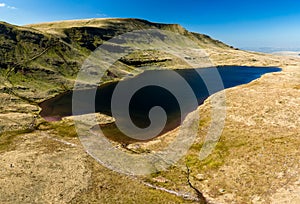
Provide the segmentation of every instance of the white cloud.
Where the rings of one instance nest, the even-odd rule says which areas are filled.
[[[17,8],[13,6],[7,5],[4,3],[0,3],[0,8],[5,8],[14,10],[17,9]]]
[[[12,6],[7,6],[8,9],[14,9],[12,10],[18,9],[16,7]]]

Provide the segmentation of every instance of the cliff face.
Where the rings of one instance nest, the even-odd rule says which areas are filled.
[[[129,19],[95,19],[83,20],[65,21],[50,23],[37,24],[31,25],[27,25],[26,28],[32,28],[38,30],[42,32],[61,37],[66,43],[78,43],[84,47],[92,50],[101,45],[102,41],[107,41],[115,36],[130,32],[135,30],[158,29],[169,31],[180,34],[186,36],[190,38],[201,45],[208,44],[213,47],[230,47],[219,41],[213,39],[208,36],[202,34],[192,33],[188,31],[178,24],[169,24],[153,23],[145,20],[137,19]]]

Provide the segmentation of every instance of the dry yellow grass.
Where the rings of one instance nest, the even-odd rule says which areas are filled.
[[[298,88],[300,81],[300,59],[288,57],[283,58],[264,54],[249,53],[241,51],[232,52],[220,50],[211,52],[212,59],[218,65],[278,66],[283,68],[282,72],[268,74],[248,84],[226,90],[227,111],[226,124],[218,144],[213,154],[203,161],[198,161],[198,155],[210,120],[199,125],[201,129],[196,143],[186,158],[179,163],[177,169],[160,174],[171,181],[170,183],[174,182],[173,186],[180,186],[184,183],[177,179],[186,173],[182,169],[186,162],[190,165],[194,179],[195,186],[203,191],[206,197],[217,203],[292,203],[297,204],[300,198],[299,184],[300,176],[299,168],[300,162],[300,154],[299,150],[300,142],[300,112],[299,108],[300,100],[300,92]],[[210,112],[210,103],[205,103],[201,108],[201,118],[209,118]],[[197,175],[203,175],[204,180],[197,180]]]

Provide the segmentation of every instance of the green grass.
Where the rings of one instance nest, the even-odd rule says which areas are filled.
[[[74,126],[73,122],[62,120],[64,121],[50,122],[44,121],[39,124],[37,128],[40,130],[44,131],[51,130],[55,131],[57,136],[59,137],[66,138],[74,138],[78,137],[75,126]]]
[[[193,166],[203,170],[210,170],[217,169],[223,165],[225,161],[226,156],[229,154],[229,147],[227,143],[221,140],[216,145],[216,146],[211,155],[210,155],[206,158],[204,160],[200,160],[199,157],[199,153],[202,147],[203,147],[203,143],[199,144],[195,144],[191,147],[189,156],[187,154],[186,160],[186,164],[189,166]]]

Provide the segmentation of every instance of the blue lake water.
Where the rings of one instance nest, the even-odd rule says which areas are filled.
[[[130,116],[133,122],[138,126],[142,128],[149,126],[150,122],[148,115],[150,110],[155,106],[159,106],[163,108],[167,114],[167,123],[165,131],[168,131],[176,127],[180,124],[181,113],[179,103],[171,92],[158,86],[146,86],[137,91],[132,97],[129,106]],[[217,68],[225,89],[248,83],[260,77],[264,74],[268,73],[281,71],[281,68],[269,67],[255,67],[233,66],[225,66]],[[42,109],[40,115],[49,121],[58,120],[63,117],[72,115],[72,98],[73,92],[69,91],[41,103],[40,106]],[[197,99],[198,105],[201,105],[210,95],[204,82],[200,76],[212,72],[213,68],[202,68],[197,70],[193,69],[177,70],[176,71],[189,85],[192,89]],[[111,116],[111,100],[114,90],[118,83],[119,82],[109,83],[98,88],[96,92],[95,103],[95,108],[96,112],[104,113]],[[151,71],[146,71],[140,75],[131,79],[126,80],[128,84],[133,83],[137,80],[143,78],[156,78],[166,82],[176,89],[180,89],[179,84],[171,75],[169,70],[155,70]],[[78,114],[86,114],[92,111],[88,108],[84,108],[85,104],[90,104],[90,101],[83,101],[80,102],[83,104],[82,109],[76,112]],[[78,92],[86,93],[88,95],[96,90],[82,90]],[[222,89],[218,87],[212,92],[214,93]],[[120,104],[124,101],[120,100]]]

